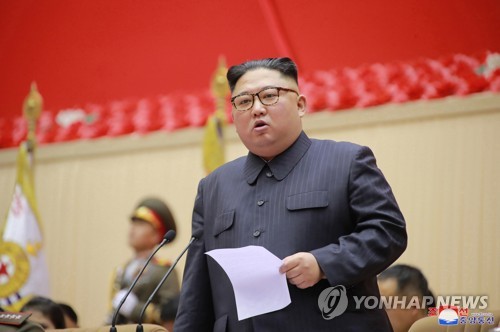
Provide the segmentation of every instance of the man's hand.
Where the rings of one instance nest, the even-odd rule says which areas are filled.
[[[312,286],[322,279],[324,275],[315,257],[310,253],[304,252],[300,252],[284,258],[282,266],[280,268],[280,273],[286,273],[286,276],[289,282],[301,289],[307,288]]]

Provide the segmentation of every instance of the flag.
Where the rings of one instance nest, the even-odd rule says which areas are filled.
[[[221,111],[215,111],[207,120],[206,124],[203,145],[203,161],[205,170],[208,174],[220,166],[225,163],[225,156],[223,134],[223,130],[226,123],[224,113]]]
[[[23,141],[20,145],[17,162],[17,174],[13,197],[4,226],[0,234],[0,306],[6,310],[17,311],[34,295],[49,297],[49,281],[47,264],[43,249],[43,239],[40,219],[34,194],[33,175],[30,158],[33,156],[28,152],[27,143]]]

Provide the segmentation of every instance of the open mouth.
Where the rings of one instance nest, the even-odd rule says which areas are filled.
[[[255,128],[257,129],[268,125],[267,124],[265,121],[259,120],[255,122],[254,127]]]

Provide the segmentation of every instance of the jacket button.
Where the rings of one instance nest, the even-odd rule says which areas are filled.
[[[257,202],[258,206],[262,206],[264,204],[264,200],[260,200]]]
[[[255,230],[253,234],[254,237],[259,237],[261,233],[260,230]]]

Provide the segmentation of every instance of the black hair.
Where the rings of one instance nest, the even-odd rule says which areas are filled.
[[[41,313],[51,321],[56,329],[62,329],[66,328],[63,309],[55,302],[49,299],[44,297],[36,296],[31,299],[21,308],[21,312],[39,311]]]
[[[176,315],[179,304],[179,300],[180,296],[178,295],[177,295],[169,301],[162,305],[160,313],[160,320],[164,322],[171,321],[175,320]]]
[[[428,296],[432,297],[432,303],[426,303],[427,307],[435,307],[435,298],[433,294],[430,290],[428,286],[428,282],[422,272],[417,268],[407,265],[403,264],[399,264],[390,267],[378,275],[378,280],[386,280],[392,278],[396,279],[399,294],[406,294],[410,293],[415,292],[423,296]]]
[[[69,305],[64,303],[59,303],[59,305],[63,311],[64,314],[68,317],[76,324],[78,324],[78,317],[76,313],[73,308]]]
[[[262,59],[252,60],[230,67],[227,73],[227,78],[231,92],[233,91],[236,84],[239,79],[246,73],[251,70],[262,68],[268,69],[275,70],[279,72],[284,76],[291,78],[298,84],[298,72],[297,67],[294,61],[287,57],[283,57],[279,58],[268,58]]]

